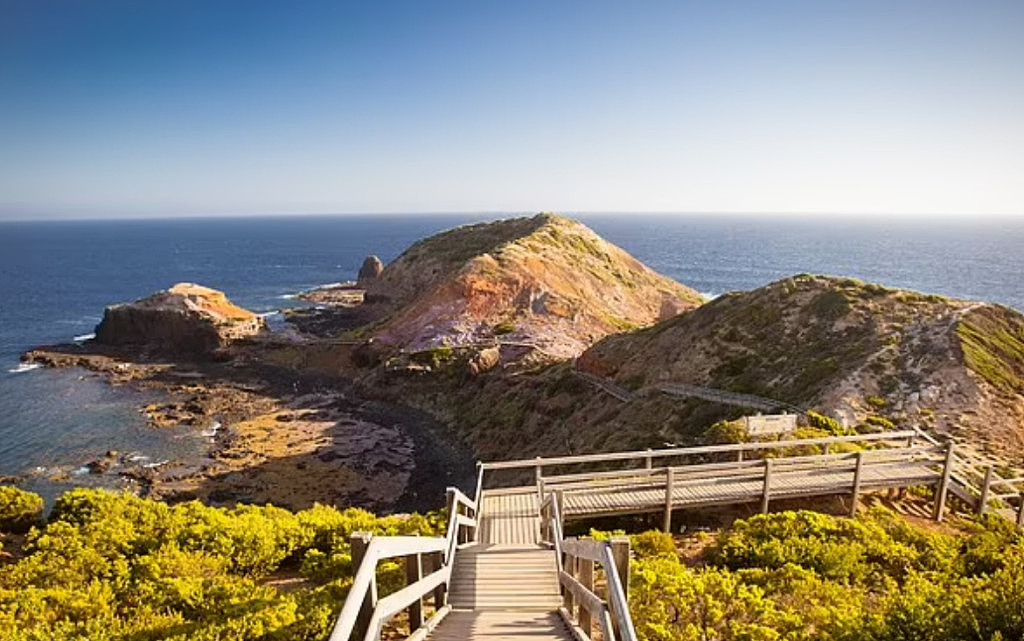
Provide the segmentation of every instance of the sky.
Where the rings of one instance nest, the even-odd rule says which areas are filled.
[[[364,2],[187,0],[0,0],[0,218],[407,212],[770,212],[828,214],[1024,216],[1024,2],[979,0],[735,1],[725,2],[565,0]]]

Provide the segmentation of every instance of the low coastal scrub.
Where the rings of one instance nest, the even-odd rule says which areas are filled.
[[[44,503],[41,496],[9,486],[0,486],[0,532],[22,533],[26,532],[34,525],[40,523],[44,507]]]
[[[66,493],[57,502],[47,522],[34,526],[26,537],[6,532],[0,536],[18,544],[0,552],[0,639],[7,641],[75,640],[124,641],[325,640],[348,593],[354,571],[348,540],[353,531],[438,536],[443,525],[439,515],[378,517],[358,509],[339,510],[321,506],[295,513],[272,507],[211,508],[194,502],[174,506],[129,495],[82,489]],[[982,520],[961,534],[918,528],[894,513],[877,507],[851,520],[810,512],[784,512],[741,520],[717,535],[704,533],[678,541],[671,536],[652,531],[632,537],[634,557],[630,585],[630,606],[640,638],[645,641],[988,641],[1024,638],[1024,538],[1011,524],[996,518]],[[403,585],[405,571],[396,564],[381,564],[378,577],[382,595]],[[19,496],[18,502],[37,503],[5,489],[2,496]]]
[[[435,536],[442,527],[438,515],[377,517],[359,509],[341,510],[320,506],[296,513],[273,507],[239,506],[233,509],[213,508],[194,502],[173,506],[124,494],[78,489],[59,497],[47,523],[31,530],[19,554],[0,555],[0,639],[7,641],[52,640],[185,640],[326,639],[347,594],[354,572],[348,540],[352,532]],[[404,583],[404,569],[396,564],[380,565],[381,592],[387,593]]]
[[[1024,638],[1024,605],[1019,596],[1024,588],[1024,538],[1008,523],[998,519],[986,520],[962,536],[926,531],[879,507],[852,520],[808,512],[787,512],[743,519],[705,545],[699,559],[685,558],[667,534],[649,533],[633,538],[636,558],[631,577],[631,609],[640,638],[649,641],[988,641]]]

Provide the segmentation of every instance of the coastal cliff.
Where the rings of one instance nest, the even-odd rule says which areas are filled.
[[[178,283],[169,289],[132,303],[116,305],[106,308],[103,319],[96,329],[95,341],[103,345],[127,347],[152,354],[185,356],[192,357],[208,356],[235,341],[256,335],[265,329],[265,323],[260,316],[233,304],[223,292],[191,283]]]

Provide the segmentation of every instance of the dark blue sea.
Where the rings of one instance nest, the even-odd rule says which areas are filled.
[[[154,396],[128,387],[111,387],[88,372],[29,369],[19,366],[19,354],[35,346],[69,341],[91,335],[106,305],[140,298],[181,281],[196,282],[225,291],[233,301],[254,311],[271,312],[289,304],[289,297],[297,291],[353,278],[365,256],[374,252],[387,262],[416,240],[452,226],[498,217],[458,215],[361,216],[0,223],[0,475],[47,476],[57,469],[69,474],[73,483],[96,483],[80,467],[111,448],[153,462],[203,452],[210,440],[192,429],[154,430],[146,428],[138,409]],[[579,217],[596,231],[654,268],[710,296],[756,287],[795,273],[825,273],[960,298],[993,301],[1024,310],[1024,221],[912,220],[707,217],[623,214]]]

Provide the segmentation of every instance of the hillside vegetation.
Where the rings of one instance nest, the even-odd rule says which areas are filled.
[[[964,534],[938,533],[919,529],[891,512],[877,508],[852,520],[809,512],[785,512],[740,520],[712,540],[696,558],[676,546],[670,536],[653,532],[632,538],[639,559],[633,565],[630,605],[640,638],[649,641],[992,641],[1024,638],[1024,607],[1020,599],[1024,585],[1024,537],[1009,523],[997,518],[972,527]]]
[[[1019,394],[1024,388],[1024,317],[1008,308],[885,288],[850,279],[800,275],[748,292],[729,294],[645,329],[611,335],[585,350],[574,367],[610,380],[636,394],[628,404],[605,394],[574,375],[572,363],[565,363],[511,377],[498,374],[470,382],[420,381],[405,391],[407,397],[453,424],[487,459],[513,450],[520,456],[701,443],[709,427],[720,420],[735,418],[752,410],[669,396],[657,391],[662,383],[684,383],[773,398],[838,419],[848,430],[918,426],[940,436],[951,436],[1018,459],[1024,444],[1024,405]]]
[[[98,490],[75,490],[60,497],[47,523],[38,522],[41,500],[14,488],[0,488],[0,538],[7,548],[0,552],[0,639],[7,641],[49,640],[134,641],[162,639],[236,641],[326,639],[347,594],[354,572],[347,538],[356,529],[382,534],[440,535],[437,516],[377,517],[366,512],[319,507],[295,513],[271,507],[209,508],[193,502],[176,506]],[[962,532],[922,530],[880,507],[851,520],[808,512],[785,512],[747,519],[716,535],[702,534],[675,542],[670,535],[653,532],[634,536],[629,606],[642,641],[986,641],[1024,638],[1024,538],[1007,522],[995,518]],[[403,586],[404,567],[383,563],[377,576],[384,594]],[[10,530],[22,531],[26,523],[36,523],[27,540]]]
[[[438,535],[438,515],[378,517],[358,509],[339,510],[321,506],[295,513],[271,506],[219,509],[192,502],[174,506],[129,495],[79,489],[60,496],[47,523],[32,530],[23,545],[13,531],[22,531],[26,522],[38,522],[42,502],[37,496],[0,486],[0,622],[0,641],[118,640],[137,641],[163,639],[181,641],[280,640],[326,639],[340,610],[354,574],[348,538],[354,530],[386,534]],[[405,569],[395,564],[383,564],[379,578],[385,592],[404,584]]]

